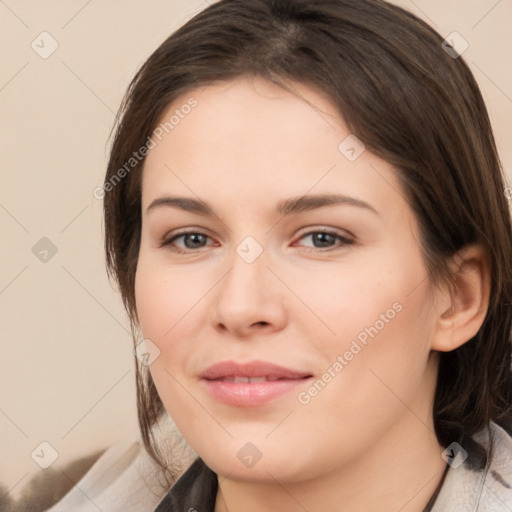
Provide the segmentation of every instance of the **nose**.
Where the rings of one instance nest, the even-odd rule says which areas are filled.
[[[280,330],[286,325],[287,319],[284,291],[282,284],[267,267],[267,260],[264,253],[254,261],[249,264],[235,252],[232,258],[232,267],[216,288],[211,311],[212,324],[216,329],[233,335],[239,338],[246,338],[254,334],[268,334]]]

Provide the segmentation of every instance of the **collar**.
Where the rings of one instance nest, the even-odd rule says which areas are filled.
[[[462,444],[467,453],[467,457],[461,465],[455,464],[448,471],[444,484],[438,497],[431,512],[447,512],[451,511],[464,512],[512,512],[512,438],[504,429],[492,421],[489,426]],[[482,456],[482,452],[490,452],[490,457]]]
[[[182,476],[176,482],[154,512],[197,512],[198,509],[204,512],[214,512],[218,485],[217,475],[206,465],[202,459],[198,457]],[[445,471],[441,480],[423,512],[431,512],[443,484],[447,471]]]
[[[202,512],[214,512],[218,483],[217,476],[204,462],[201,458],[197,458],[181,477],[177,481],[159,505],[154,512],[196,512],[199,510]]]
[[[469,439],[463,448],[467,450],[467,458],[461,463],[448,465],[441,481],[423,512],[499,512],[512,511],[512,438],[508,433],[492,421],[490,426],[474,436],[474,442]],[[201,458],[197,458],[173,486],[154,512],[214,512],[218,484],[217,476],[204,462]],[[488,460],[480,455],[490,450],[491,456]]]

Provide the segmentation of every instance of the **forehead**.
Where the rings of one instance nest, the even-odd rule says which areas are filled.
[[[293,93],[259,77],[243,77],[232,81],[216,83],[193,90],[180,96],[168,106],[153,134],[155,146],[148,154],[145,164],[143,180],[143,204],[148,205],[158,194],[167,193],[203,196],[214,196],[223,204],[240,202],[246,205],[278,200],[279,198],[306,194],[310,191],[317,193],[334,192],[358,195],[381,204],[400,201],[395,171],[392,166],[366,151],[350,132],[336,108],[324,94],[306,85],[293,83]]]
[[[186,148],[190,150],[189,159],[202,159],[208,156],[192,148],[209,148],[215,156],[230,157],[234,160],[247,160],[249,156],[263,160],[270,156],[277,159],[286,151],[287,162],[293,157],[293,149],[297,160],[305,151],[313,157],[317,153],[324,152],[330,141],[320,147],[317,139],[339,132],[340,136],[347,131],[340,116],[336,115],[335,108],[323,95],[301,84],[293,84],[296,93],[289,92],[279,86],[259,77],[240,77],[233,81],[221,82],[193,90],[176,98],[163,114],[157,127],[160,131],[163,144],[159,143],[148,159],[159,157],[173,146],[181,152]],[[336,153],[337,144],[331,145],[331,152]],[[188,108],[189,103],[195,103],[195,107]]]

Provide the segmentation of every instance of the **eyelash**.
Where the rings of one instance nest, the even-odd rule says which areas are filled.
[[[309,253],[310,252],[316,250],[322,252],[326,252],[334,250],[338,248],[349,246],[355,244],[354,240],[341,235],[334,231],[326,229],[319,229],[306,232],[301,235],[298,240],[301,240],[308,236],[316,234],[324,234],[332,236],[338,239],[339,243],[337,247],[320,248],[316,247],[307,247]],[[178,254],[190,254],[196,251],[195,249],[188,249],[186,250],[175,246],[171,248],[172,244],[178,239],[187,235],[199,235],[210,238],[208,235],[199,231],[182,231],[175,234],[171,237],[162,241],[159,247],[170,247],[172,251]],[[196,250],[204,249],[201,247]]]

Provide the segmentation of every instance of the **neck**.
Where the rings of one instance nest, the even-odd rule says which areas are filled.
[[[425,427],[413,414],[406,413],[403,424],[397,425],[383,436],[375,446],[370,448],[357,459],[307,481],[295,482],[284,482],[271,478],[265,482],[249,482],[220,477],[215,512],[261,512],[271,510],[282,510],[288,512],[318,512],[326,510],[340,510],[340,503],[344,512],[375,511],[422,512],[441,480],[446,466],[441,456],[442,449],[438,443],[432,428]]]

